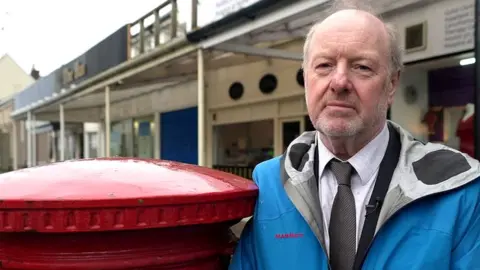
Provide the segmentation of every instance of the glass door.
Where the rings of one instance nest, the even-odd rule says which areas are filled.
[[[282,152],[286,151],[290,143],[302,133],[304,132],[305,128],[305,119],[302,117],[295,117],[297,118],[292,118],[280,119],[281,134],[282,146]]]

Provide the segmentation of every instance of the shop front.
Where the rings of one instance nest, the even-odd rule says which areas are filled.
[[[406,69],[392,107],[392,116],[394,121],[402,125],[418,139],[425,142],[440,143],[458,150],[474,157],[474,131],[475,89],[473,53],[468,52],[426,61],[421,61],[407,65]]]
[[[64,152],[64,160],[80,159],[85,158],[84,143],[84,134],[83,123],[66,123],[65,128],[64,141],[62,146],[60,126],[59,122],[53,122],[52,125],[53,127],[51,144],[50,159],[51,162],[55,162],[62,161],[61,154],[61,150],[63,146]]]
[[[207,84],[206,99],[208,110],[206,122],[208,143],[207,163],[214,168],[235,173],[250,179],[254,167],[261,162],[283,153],[292,140],[307,130],[314,130],[307,115],[304,93],[303,76],[300,61],[267,58],[256,62],[228,67],[207,73],[206,84]],[[281,48],[298,52],[302,50],[302,41],[292,41]]]
[[[111,129],[110,148],[111,156],[128,157],[154,158],[154,133],[155,131],[154,116],[150,116],[127,119],[112,123]]]

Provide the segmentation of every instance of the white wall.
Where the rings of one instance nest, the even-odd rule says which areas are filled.
[[[422,119],[428,109],[428,75],[426,70],[414,68],[409,68],[402,74],[400,84],[395,95],[394,102],[391,108],[392,121],[397,123],[409,131],[419,140],[426,140],[428,139],[426,126],[422,123]],[[405,90],[407,86],[413,86],[417,91],[417,100],[411,103],[407,103],[405,97]]]
[[[408,62],[449,54],[473,49],[474,45],[474,0],[438,0],[433,3],[420,8],[413,8],[404,11],[385,18],[388,21],[394,24],[399,29],[400,41],[403,45],[405,41],[405,28],[425,21],[427,22],[427,44],[424,50],[404,54],[404,62]]]
[[[113,104],[111,106],[110,116],[112,121],[144,116],[151,115],[157,112],[165,112],[178,110],[196,106],[197,102],[197,80],[192,80],[180,84],[168,87],[140,96]]]
[[[18,92],[21,91],[35,81],[32,77],[28,74],[8,55],[4,55],[0,57],[0,99],[5,99],[3,98],[9,97]]]

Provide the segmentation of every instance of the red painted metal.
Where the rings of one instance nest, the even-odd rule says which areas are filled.
[[[101,159],[70,161],[20,170],[0,175],[0,269],[78,269],[220,269],[220,257],[231,248],[230,237],[228,228],[243,218],[252,215],[258,191],[257,187],[252,181],[227,173],[193,165],[157,160],[122,158],[105,158]]]

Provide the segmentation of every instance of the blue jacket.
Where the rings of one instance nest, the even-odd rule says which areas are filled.
[[[413,139],[411,135],[392,122],[388,123],[399,133],[401,145],[400,156],[379,215],[373,239],[363,264],[363,269],[432,269],[436,270],[449,269],[480,269],[480,180],[480,164],[475,160],[457,151],[438,144],[424,144]],[[330,269],[323,242],[322,214],[319,210],[317,185],[313,171],[314,151],[316,144],[314,132],[306,132],[291,143],[283,157],[274,158],[258,165],[254,170],[253,177],[260,190],[254,214],[243,231],[230,266],[230,270],[292,270],[296,269],[307,270]]]

